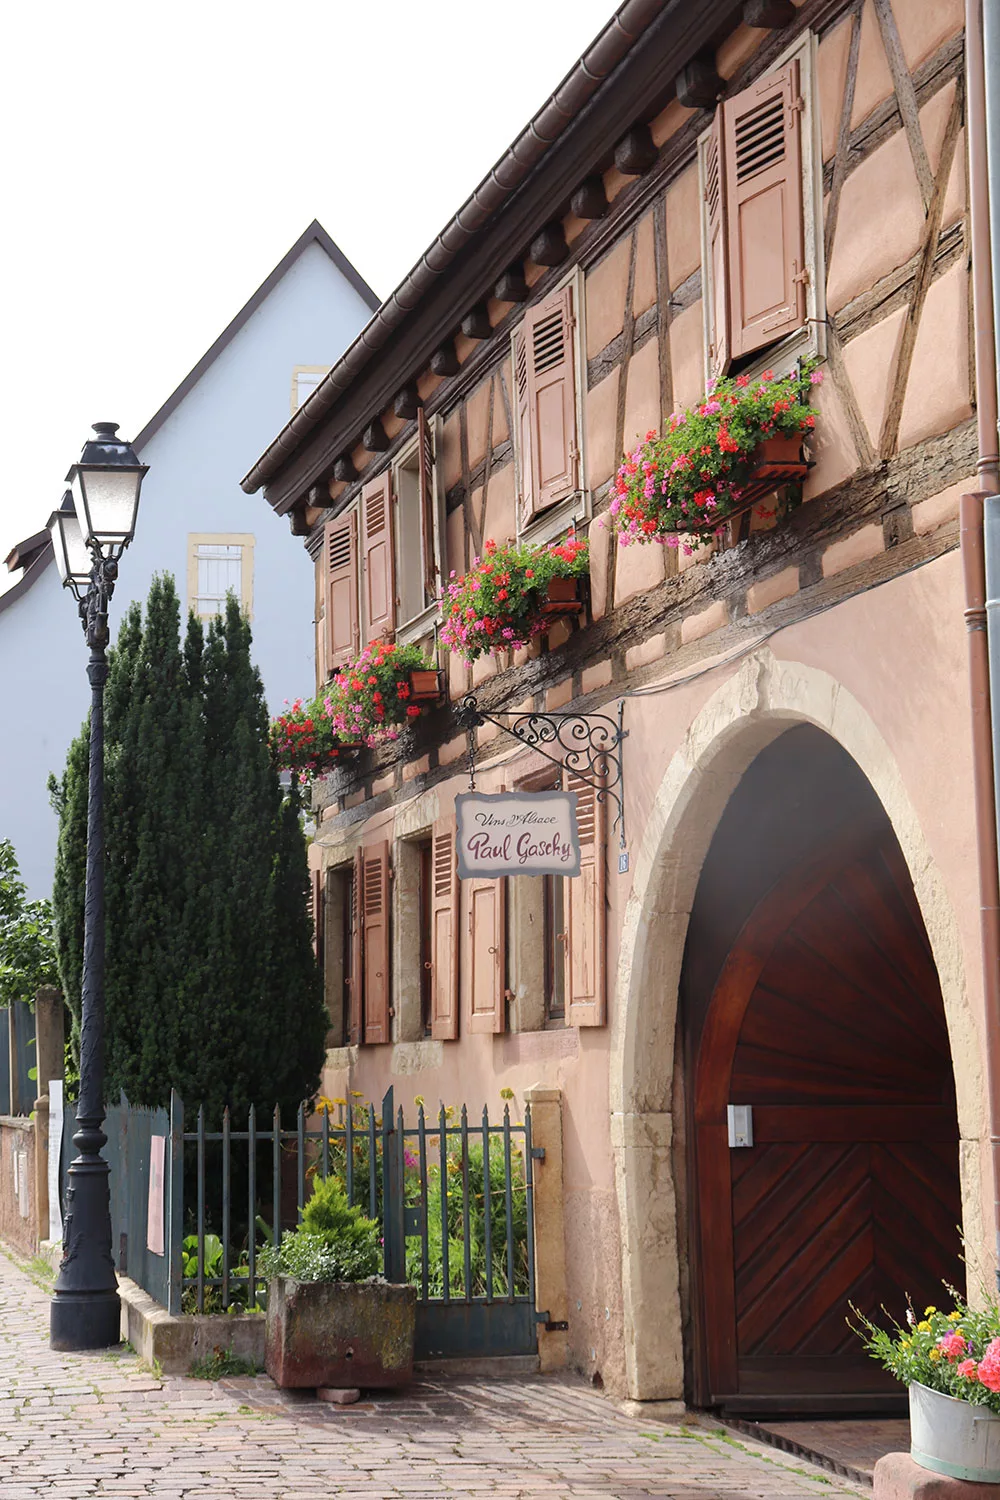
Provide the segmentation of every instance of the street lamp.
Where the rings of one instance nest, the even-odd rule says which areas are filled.
[[[118,573],[118,561],[134,535],[141,484],[148,467],[140,464],[130,444],[117,438],[117,423],[96,423],[77,464],[66,475],[71,487],[48,522],[62,584],[74,593],[90,653],[87,671],[92,690],[89,747],[89,774],[79,1094],[74,1144],[79,1153],[69,1166],[62,1258],[50,1310],[50,1346],[61,1351],[110,1347],[120,1341],[120,1306],[113,1260],[108,1165],[99,1153],[104,1145],[104,977],[105,955],[103,777],[103,697],[107,677],[108,611]]]

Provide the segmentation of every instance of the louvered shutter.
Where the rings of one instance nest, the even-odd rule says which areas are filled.
[[[513,335],[513,361],[516,411],[516,428],[518,496],[518,511],[521,524],[526,524],[533,512],[532,497],[532,452],[528,376],[527,347],[524,326]]]
[[[431,939],[431,1036],[436,1039],[454,1039],[458,1036],[459,982],[458,942],[459,938],[459,883],[456,859],[456,823],[453,817],[440,820],[434,824],[432,844]]]
[[[720,106],[713,120],[704,155],[704,187],[709,285],[707,289],[709,369],[715,377],[724,373],[730,358],[729,333],[729,276],[725,209],[726,201],[724,169],[725,163],[722,148],[722,122],[724,106]]]
[[[391,479],[389,470],[363,488],[361,500],[363,606],[364,644],[391,634],[395,626],[395,592],[391,503]]]
[[[313,929],[313,948],[318,964],[323,965],[323,939],[325,916],[325,903],[324,899],[325,881],[324,872],[314,869],[310,874],[310,884],[308,910]]]
[[[384,841],[362,850],[363,879],[362,888],[364,1027],[364,1043],[383,1043],[390,1040],[389,1009],[389,904],[388,891],[389,869],[389,844]]]
[[[464,881],[468,905],[469,961],[467,971],[470,1000],[469,1031],[475,1033],[497,1033],[505,1031],[505,971],[504,967],[505,933],[505,881],[501,878],[491,880],[477,879]]]
[[[353,660],[358,651],[357,513],[353,510],[326,525],[324,532],[324,552],[326,572],[325,617],[326,677]]]
[[[594,787],[564,771],[564,788],[577,793],[577,819],[581,850],[581,875],[564,880],[567,1024],[573,1026],[599,1026],[605,1024],[606,950],[605,882],[606,802],[598,802]]]
[[[357,1045],[362,1041],[363,1019],[363,989],[364,955],[362,914],[363,858],[362,851],[358,850],[355,855],[351,891],[350,963],[347,1036],[349,1045]]]
[[[724,105],[723,125],[728,253],[730,266],[731,352],[733,358],[752,352],[801,327],[805,319],[805,295],[802,174],[800,136],[799,60],[767,75]]]
[[[576,397],[574,373],[574,326],[572,288],[568,285],[527,314],[524,321],[529,409],[531,468],[531,486],[528,513],[533,515],[562,499],[577,489]]]
[[[424,572],[425,604],[434,601],[441,592],[438,560],[435,542],[434,499],[434,458],[432,433],[423,408],[419,407],[417,416],[418,432],[418,463],[419,495]]]

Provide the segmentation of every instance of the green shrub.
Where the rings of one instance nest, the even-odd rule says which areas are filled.
[[[379,1225],[364,1215],[360,1207],[351,1207],[339,1182],[332,1177],[315,1181],[313,1192],[302,1213],[302,1221],[297,1230],[284,1234],[277,1249],[270,1247],[260,1253],[261,1270],[266,1277],[285,1276],[301,1281],[362,1281],[380,1274],[382,1264]]]

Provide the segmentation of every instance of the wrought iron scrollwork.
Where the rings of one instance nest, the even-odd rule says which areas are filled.
[[[612,827],[618,831],[620,848],[625,848],[625,828],[622,745],[627,732],[623,727],[624,700],[620,701],[617,720],[601,713],[587,714],[528,712],[517,714],[494,714],[481,707],[475,694],[470,692],[463,700],[455,718],[469,736],[469,770],[471,787],[475,787],[475,729],[486,723],[492,724],[595,789],[597,800],[609,802],[616,809]]]

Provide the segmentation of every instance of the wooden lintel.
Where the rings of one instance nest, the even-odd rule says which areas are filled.
[[[362,445],[368,452],[377,453],[385,452],[389,446],[389,440],[384,428],[380,419],[376,417],[366,428],[362,436]]]
[[[574,192],[571,198],[571,211],[576,217],[587,220],[593,220],[603,217],[608,213],[609,205],[602,178],[599,174],[586,177]]]
[[[432,354],[429,364],[429,368],[434,375],[441,377],[454,375],[458,373],[460,365],[452,339],[443,344]]]
[[[393,412],[396,417],[405,420],[412,420],[416,418],[421,403],[416,383],[410,383],[401,388],[397,393],[393,401]]]
[[[687,108],[706,108],[713,107],[723,92],[726,85],[716,71],[714,53],[707,50],[695,55],[677,75],[675,85],[678,101]]]
[[[643,123],[632,127],[620,140],[615,149],[614,159],[616,168],[625,175],[639,176],[646,172],[655,162],[657,154],[648,126]]]
[[[333,475],[335,481],[345,483],[351,483],[359,477],[351,456],[346,454],[341,456],[334,462]]]
[[[796,15],[796,8],[791,0],[745,0],[743,8],[743,23],[750,27],[764,29],[781,28],[790,24]]]
[[[528,252],[529,258],[534,264],[550,267],[558,265],[567,257],[569,252],[561,222],[553,221],[545,226],[532,241]]]
[[[293,536],[299,537],[308,536],[314,523],[310,519],[310,514],[319,514],[319,509],[312,500],[314,490],[310,490],[310,505],[296,505],[289,511],[290,528]]]
[[[492,328],[486,303],[480,303],[471,309],[461,321],[461,331],[466,337],[476,340],[484,340],[490,338],[492,332]]]
[[[521,303],[527,300],[529,293],[529,289],[525,280],[521,263],[516,263],[505,270],[498,279],[494,287],[494,295],[497,301],[516,303]]]

